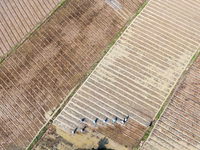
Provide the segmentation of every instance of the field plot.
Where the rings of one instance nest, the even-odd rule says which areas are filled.
[[[88,78],[72,98],[64,109],[54,121],[54,123],[70,133],[77,129],[78,134],[85,134],[80,132],[84,126],[101,133],[121,144],[131,149],[137,146],[151,122],[153,120],[191,59],[199,47],[200,41],[200,12],[198,7],[191,1],[177,0],[173,1],[163,0],[151,0],[145,8],[135,19],[129,26]],[[129,115],[129,120],[124,124],[121,122]],[[82,117],[86,119],[81,123]],[[102,122],[107,118],[107,123]],[[117,116],[117,122],[113,121]],[[98,118],[96,123],[92,122]]]
[[[0,58],[3,56],[22,40],[23,40],[26,35],[36,27],[39,23],[45,19],[48,15],[62,0],[50,0],[46,1],[42,0],[33,1],[21,0],[17,0],[13,1],[9,0],[1,0],[0,5]]]
[[[144,150],[156,150],[174,149],[191,150],[195,150],[200,149],[200,58],[199,56],[177,89],[168,106],[163,114],[156,124],[150,136],[141,149]]]
[[[30,143],[41,128],[51,116],[57,107],[58,108],[65,98],[69,95],[72,90],[91,67],[100,55],[111,42],[126,23],[140,7],[142,3],[135,1],[120,1],[120,8],[116,8],[102,0],[88,0],[84,1],[80,0],[67,0],[52,16],[17,49],[1,63],[0,70],[0,149],[25,149]]]

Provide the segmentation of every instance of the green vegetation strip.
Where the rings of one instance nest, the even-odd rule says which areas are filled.
[[[146,0],[145,2],[139,9],[136,13],[127,23],[121,30],[110,44],[103,53],[94,64],[91,68],[91,70],[86,73],[78,84],[72,91],[71,93],[63,103],[60,107],[54,114],[52,118],[46,124],[41,130],[32,142],[27,149],[27,150],[31,150],[33,147],[40,139],[45,133],[47,131],[48,127],[51,123],[52,120],[55,119],[65,106],[67,103],[76,92],[78,89],[82,84],[89,76],[96,67],[98,64],[106,54],[109,50],[115,43],[117,40],[122,34],[126,29],[129,24],[130,26],[130,24],[133,20],[142,10],[147,4],[149,0]],[[61,6],[63,5],[65,1],[67,1],[68,0],[63,0],[58,6],[58,7],[53,10],[51,14]]]
[[[31,143],[27,149],[27,150],[31,150],[33,148],[34,144],[38,142],[38,141],[43,135],[46,131],[49,124],[50,123],[46,124],[35,138],[32,143]]]
[[[146,0],[144,3],[139,9],[136,13],[127,23],[121,30],[121,31],[114,39],[104,52],[103,56],[102,55],[102,59],[104,55],[105,55],[114,44],[117,40],[122,34],[130,24],[133,20],[142,10],[147,4],[149,1],[150,0]]]
[[[20,43],[16,45],[12,48],[12,49],[1,58],[0,59],[0,64],[7,58],[9,54],[13,52],[17,47],[21,45],[21,43]]]

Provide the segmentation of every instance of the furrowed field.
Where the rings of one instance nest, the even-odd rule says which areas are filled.
[[[123,1],[119,0],[119,4],[108,1],[98,0],[89,0],[85,1],[79,0],[68,0],[58,9],[19,47],[15,50],[1,63],[0,70],[0,143],[1,149],[24,149],[28,147],[31,142],[47,121],[51,118],[53,113],[67,97],[83,77],[91,68],[93,64],[97,61],[104,51],[130,18],[135,14],[144,1]],[[13,45],[16,42],[14,41],[10,45],[3,40],[5,50],[2,49],[5,54]],[[24,31],[19,38],[23,38],[26,33],[22,26],[20,26]],[[6,8],[6,5],[11,5],[4,2],[2,7]],[[32,29],[27,27],[27,33]],[[0,32],[7,37],[6,32]],[[1,30],[6,29],[1,26]],[[9,43],[12,37],[9,37]],[[12,15],[18,15],[14,13]],[[48,5],[50,10],[50,5]]]

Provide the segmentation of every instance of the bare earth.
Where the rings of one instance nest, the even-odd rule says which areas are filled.
[[[46,122],[50,119],[52,114],[66,98],[81,79],[91,67],[105,49],[130,18],[138,9],[142,5],[143,1],[133,1],[129,0],[125,2],[121,0],[118,1],[122,8],[115,8],[102,0],[89,0],[85,1],[79,0],[69,0],[61,6],[52,16],[17,49],[7,58],[1,63],[0,70],[0,149],[25,149],[31,142]]]
[[[129,149],[137,147],[149,126],[156,116],[165,101],[168,97],[190,61],[199,48],[200,44],[200,21],[199,8],[191,1],[181,0],[181,4],[179,0],[172,1],[168,0],[151,0],[143,10],[131,23],[102,60],[91,74],[74,95],[62,111],[56,118],[53,123],[72,135],[73,131],[78,127],[75,134],[85,135],[81,130],[85,127],[102,134]],[[129,120],[124,124],[121,122],[129,115]],[[117,122],[113,121],[117,116]],[[108,119],[105,124],[103,120]],[[169,114],[166,118],[167,120],[170,116]],[[96,123],[92,122],[97,119]],[[83,122],[80,121],[85,118]],[[199,137],[195,139],[197,141]]]
[[[141,149],[147,150],[162,149],[180,149],[184,150],[188,149],[192,150],[196,150],[200,149],[200,103],[199,105],[200,99],[199,100],[200,94],[200,57],[198,57],[177,89],[168,106],[154,128],[150,136],[144,145]]]
[[[18,1],[5,0],[1,0],[0,7],[0,54],[0,58],[10,51],[13,47],[23,40],[28,34],[31,31],[45,19],[49,14],[62,0],[52,0],[46,1],[40,0],[34,1],[16,0]]]
[[[70,134],[57,126],[52,125],[48,130],[43,137],[39,142],[34,149],[35,150],[52,150],[57,149],[61,150],[64,149],[69,150],[73,149],[80,150],[89,150],[93,149],[104,148],[116,150],[127,150],[127,145],[126,147],[106,136],[106,133],[105,135],[100,133],[87,127],[84,133],[78,133],[74,135]],[[122,134],[118,133],[117,133],[115,137],[116,138]]]

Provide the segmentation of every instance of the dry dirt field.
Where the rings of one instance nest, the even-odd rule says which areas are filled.
[[[72,131],[83,136],[87,133],[80,131],[85,127],[86,132],[92,130],[105,136],[122,145],[128,149],[133,149],[139,144],[146,131],[151,123],[155,118],[161,107],[171,92],[190,61],[199,48],[200,42],[200,22],[199,7],[196,6],[193,1],[179,0],[172,1],[168,0],[151,0],[144,9],[133,21],[124,32],[91,74],[75,94],[62,111],[52,123],[57,126],[68,132],[69,136],[73,137]],[[129,120],[124,125],[121,121],[129,115]],[[117,116],[117,122],[113,121]],[[103,120],[108,119],[105,124]],[[97,119],[96,123],[92,122]],[[76,142],[73,143],[76,147]],[[80,121],[85,118],[83,122]]]
[[[24,39],[27,34],[35,28],[38,24],[45,19],[48,15],[62,0],[50,0],[46,1],[42,0],[31,1],[23,0],[1,0],[0,3],[0,58],[6,54],[8,52],[16,45]]]
[[[180,84],[170,102],[168,106],[161,117],[156,124],[150,136],[144,145],[141,149],[144,150],[174,150],[178,149],[185,150],[200,150],[200,57],[198,57]]]
[[[118,0],[119,4],[113,1],[95,0],[68,0],[39,28],[18,48],[7,57],[0,65],[0,149],[12,149],[16,150],[21,149],[25,149],[31,142],[37,133],[50,118],[52,114],[66,98],[81,79],[91,67],[97,59],[110,43],[126,23],[136,12],[145,1],[131,0],[124,1],[122,0]]]
[[[73,136],[57,126],[52,125],[48,130],[45,135],[36,146],[36,147],[32,149],[37,150],[54,150],[56,149],[61,150],[65,149],[66,150],[70,150],[74,149],[79,150],[89,150],[93,149],[96,150],[99,148],[109,149],[114,150],[127,150],[127,147],[126,147],[120,143],[116,142],[116,140],[113,140],[105,134],[102,134],[102,133],[92,129],[88,127],[84,132],[84,134],[78,132],[74,135]],[[118,138],[118,136],[124,136],[123,134],[118,131],[118,132],[115,133],[115,138]],[[134,132],[134,128],[132,126],[133,130]],[[140,132],[139,129],[138,132]]]

